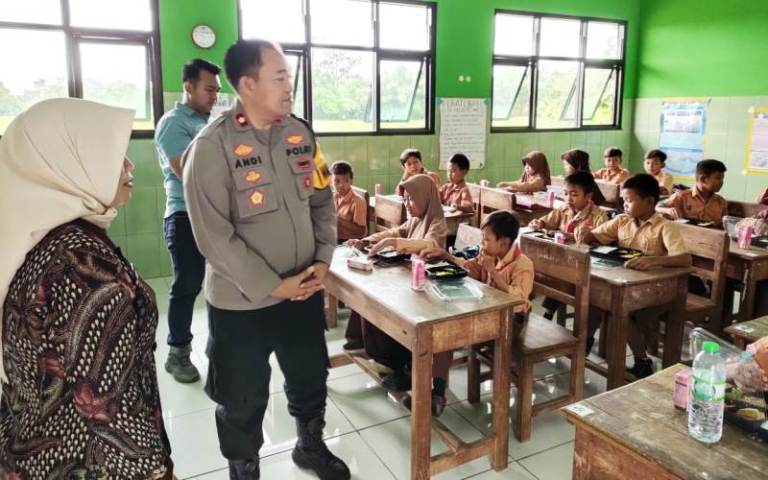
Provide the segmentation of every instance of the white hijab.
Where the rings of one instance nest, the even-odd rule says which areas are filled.
[[[134,110],[112,107],[80,99],[61,98],[42,101],[32,106],[14,119],[0,140],[0,319],[4,318],[2,308],[13,276],[23,263],[26,255],[51,229],[80,218],[106,229],[118,212],[110,207],[116,194],[134,118]],[[0,354],[0,379],[7,380]],[[2,341],[2,323],[0,323],[0,346]]]

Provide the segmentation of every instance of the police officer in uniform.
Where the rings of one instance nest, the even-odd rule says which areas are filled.
[[[184,191],[194,236],[206,260],[204,290],[208,303],[209,325],[207,394],[217,403],[216,420],[221,451],[229,461],[230,479],[259,479],[259,450],[262,445],[262,423],[269,396],[270,354],[274,352],[284,374],[289,413],[296,418],[298,440],[291,457],[299,467],[312,470],[323,480],[350,479],[348,467],[328,450],[322,439],[327,391],[328,354],[324,336],[325,322],[321,287],[336,245],[336,220],[328,168],[317,153],[314,135],[306,122],[290,115],[292,104],[292,78],[280,47],[267,41],[237,41],[225,54],[225,72],[239,99],[235,107],[200,132],[184,155]]]

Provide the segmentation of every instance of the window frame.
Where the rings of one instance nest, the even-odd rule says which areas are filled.
[[[628,22],[624,20],[586,16],[576,16],[505,9],[494,9],[491,58],[491,133],[559,132],[599,130],[620,130],[622,126],[624,80],[625,76],[627,35]],[[578,63],[578,71],[574,89],[572,88],[560,117],[564,116],[574,95],[576,102],[575,111],[576,115],[574,127],[562,128],[537,128],[537,108],[539,93],[539,63],[541,61],[569,61]],[[494,126],[493,110],[494,70],[495,65],[529,66],[528,84],[530,93],[528,125],[523,127]],[[612,124],[596,125],[584,125],[584,117],[585,73],[588,68],[614,69],[617,76],[614,89],[615,98]],[[495,49],[496,17],[501,14],[533,17],[534,41],[532,54],[527,56],[497,55]],[[573,20],[581,22],[579,45],[579,55],[575,57],[543,56],[539,54],[541,45],[541,22],[543,18]],[[588,26],[589,22],[615,23],[622,27],[621,50],[621,59],[590,59],[586,57]]]
[[[316,136],[375,136],[408,135],[431,135],[435,133],[435,97],[437,4],[435,0],[371,0],[373,29],[373,45],[369,47],[342,45],[323,43],[313,43],[311,39],[311,0],[301,0],[304,14],[304,24],[305,36],[303,44],[285,43],[280,44],[286,53],[298,54],[302,69],[304,104],[303,117],[314,127],[312,116],[313,103],[312,86],[312,49],[317,48],[330,49],[344,51],[373,52],[373,60],[374,78],[371,89],[374,96],[373,107],[375,115],[373,122],[373,130],[363,131],[352,131],[316,132]],[[425,128],[381,128],[381,87],[380,66],[382,61],[422,61],[427,71],[424,75],[425,85]],[[424,51],[416,51],[380,48],[380,34],[379,7],[380,3],[410,5],[428,8],[430,18],[429,35],[429,49]],[[238,18],[238,38],[243,40],[243,27],[242,0],[237,0]]]
[[[30,31],[59,31],[64,34],[67,71],[67,92],[69,98],[82,98],[83,89],[82,66],[80,61],[79,44],[86,43],[128,45],[139,45],[145,47],[147,54],[147,81],[153,117],[153,122],[155,126],[164,113],[162,74],[160,60],[160,43],[158,9],[158,0],[149,0],[152,19],[151,31],[144,32],[140,31],[83,27],[75,27],[71,25],[69,0],[60,0],[61,16],[61,24],[44,24],[28,22],[14,22],[0,21],[0,29],[14,29]],[[131,139],[143,139],[154,138],[154,129],[131,130]]]

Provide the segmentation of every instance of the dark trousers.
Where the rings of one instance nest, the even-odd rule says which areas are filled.
[[[205,272],[205,262],[204,258],[197,248],[193,235],[189,218],[186,212],[176,212],[164,220],[164,231],[167,247],[170,253],[173,269],[173,283],[170,290],[168,315],[169,333],[167,340],[168,344],[175,347],[183,347],[189,345],[192,340],[191,325],[195,300],[201,290]]]
[[[324,336],[325,324],[322,291],[303,302],[286,301],[263,309],[242,311],[224,310],[208,305],[209,331],[207,352],[210,362],[205,390],[211,399],[217,403],[216,420],[220,446],[223,456],[229,459],[246,459],[257,455],[263,443],[262,424],[269,397],[270,370],[269,357],[274,352],[285,378],[285,393],[287,397],[289,413],[301,422],[324,415],[327,394],[328,354]]]

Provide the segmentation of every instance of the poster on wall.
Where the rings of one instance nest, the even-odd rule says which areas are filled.
[[[662,104],[660,119],[660,132],[659,145],[668,155],[665,171],[677,177],[694,177],[696,164],[702,159],[705,139],[707,99],[692,99],[688,100],[665,100]]]
[[[768,108],[752,108],[749,112],[749,122],[746,167],[747,171],[756,172],[768,173]]]
[[[463,153],[470,159],[471,169],[482,168],[485,162],[485,156],[487,125],[487,110],[488,100],[475,98],[439,98],[438,102],[440,109],[440,130],[439,134],[440,150],[440,170],[447,169],[448,163],[451,156],[457,153]]]

